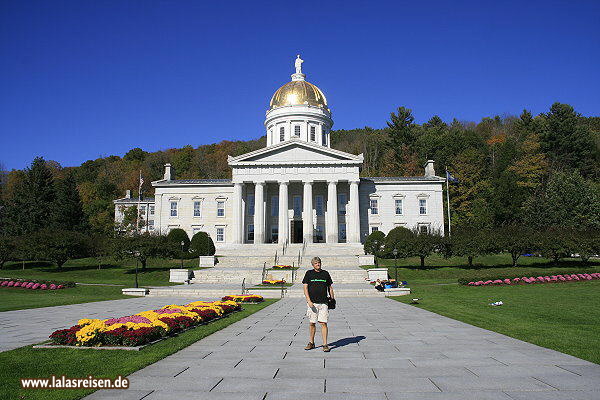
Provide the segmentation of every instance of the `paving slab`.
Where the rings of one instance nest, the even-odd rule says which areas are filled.
[[[340,298],[336,310],[330,312],[330,336],[331,352],[325,354],[320,347],[305,352],[308,330],[305,301],[288,297],[174,354],[131,375],[132,399],[141,394],[144,400],[179,398],[224,400],[229,399],[299,400],[308,398],[320,400],[518,400],[522,399],[577,400],[600,399],[600,366],[577,358],[498,334],[385,298]],[[117,392],[101,391],[89,398],[104,399]],[[316,344],[321,344],[320,332],[317,328]]]

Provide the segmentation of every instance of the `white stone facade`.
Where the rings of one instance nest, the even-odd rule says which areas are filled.
[[[305,81],[303,73],[297,72],[289,83],[281,87],[272,98],[265,122],[267,146],[259,150],[227,159],[232,171],[231,180],[174,179],[170,164],[166,165],[164,179],[152,182],[155,189],[154,208],[154,230],[165,233],[174,228],[184,229],[191,238],[197,231],[205,231],[212,237],[218,250],[232,244],[255,243],[362,243],[371,231],[380,230],[385,233],[397,226],[444,233],[444,218],[442,194],[444,179],[434,175],[433,160],[426,163],[424,176],[371,178],[359,177],[364,156],[351,154],[331,148],[329,133],[333,123],[325,97],[317,87]],[[128,201],[115,200],[115,219],[123,218],[116,209]]]

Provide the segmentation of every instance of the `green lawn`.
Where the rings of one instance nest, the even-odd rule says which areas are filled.
[[[508,286],[474,287],[453,284],[441,285],[423,283],[411,285],[411,295],[392,298],[398,301],[408,303],[413,298],[420,298],[418,307],[473,325],[568,354],[596,363],[600,363],[600,298],[600,281]],[[489,303],[502,300],[503,306],[489,306]]]
[[[155,344],[140,351],[98,350],[52,349],[34,349],[30,346],[0,353],[0,399],[58,399],[63,400],[78,399],[92,392],[91,390],[61,390],[21,389],[19,378],[36,377],[45,377],[65,375],[69,377],[85,377],[89,376],[115,378],[119,375],[128,375],[142,368],[166,357],[227,326],[277,301],[269,299],[262,303],[255,305],[243,305],[244,310],[204,326],[197,327],[178,336]]]
[[[14,310],[54,306],[83,303],[108,300],[131,298],[130,296],[123,296],[121,293],[121,287],[109,286],[83,286],[79,285],[74,288],[68,288],[57,290],[33,290],[14,288],[0,288],[0,312]]]
[[[99,283],[118,284],[133,288],[135,277],[135,261],[108,262],[101,265],[100,270],[95,259],[91,258],[69,260],[60,270],[48,262],[25,262],[25,270],[21,262],[7,262],[0,272],[0,277],[72,281],[86,283]],[[140,286],[154,286],[175,285],[169,282],[169,268],[180,268],[180,260],[158,259],[149,259],[146,271],[138,267],[138,278]],[[198,269],[198,260],[184,260],[184,267]]]

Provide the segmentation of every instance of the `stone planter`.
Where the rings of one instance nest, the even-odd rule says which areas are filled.
[[[215,263],[215,256],[199,256],[199,267],[214,267]]]
[[[122,289],[122,295],[138,296],[142,297],[147,295],[148,293],[148,289],[146,288],[126,288]]]
[[[370,255],[369,254],[365,255],[359,255],[359,266],[366,265],[375,265],[375,259],[374,255]]]
[[[179,283],[183,283],[189,280],[193,275],[192,271],[187,269],[170,269],[170,277],[169,282]]]
[[[386,268],[374,268],[366,270],[368,271],[369,282],[373,282],[378,280],[377,279],[381,280],[382,281],[387,281],[388,279],[388,269]]]

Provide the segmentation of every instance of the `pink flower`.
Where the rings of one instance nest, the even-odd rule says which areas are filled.
[[[32,285],[31,289],[35,289],[34,290],[39,288],[40,286],[40,284],[38,283],[34,283],[34,285]]]
[[[561,275],[557,278],[561,281],[566,281],[566,278]]]
[[[16,282],[15,281],[13,286],[15,287],[19,287],[21,286],[21,282],[17,282],[19,281]]]
[[[518,282],[522,279],[520,278],[516,277],[518,278],[513,278],[513,282]]]
[[[570,275],[566,275],[564,278],[568,281],[574,280],[573,279]]]
[[[27,289],[31,289],[35,284],[36,283],[31,282],[27,284],[26,287]]]
[[[2,281],[2,284],[1,282],[0,286],[4,286],[3,287],[7,285],[8,283],[8,281]]]
[[[50,290],[54,290],[57,289],[56,285],[54,284],[50,284],[49,288]]]
[[[484,285],[489,285],[493,283],[493,281],[489,280],[488,280],[484,282]]]
[[[498,279],[496,280],[494,280],[493,283],[496,284],[502,284],[503,282],[502,280]]]
[[[504,279],[504,283],[510,285],[511,284],[511,280],[509,279]]]
[[[484,285],[484,282],[482,281],[477,281],[475,284],[478,286]]]
[[[65,287],[63,285],[59,285],[58,284],[57,289],[61,289]]]
[[[470,286],[474,286],[475,283],[473,282],[469,282],[468,285]]]
[[[14,286],[15,284],[15,282],[13,281],[9,281],[11,282],[8,282],[7,286],[10,287]]]
[[[160,314],[168,314],[179,313],[183,310],[174,308],[172,309],[163,309],[153,310],[155,313]]]
[[[48,288],[46,284],[41,284],[40,287],[41,290],[46,290]]]
[[[141,316],[133,315],[134,316],[129,316],[109,319],[105,321],[106,326],[107,325],[111,325],[117,323],[124,323],[128,322],[139,323],[150,323],[151,321],[147,318]]]

